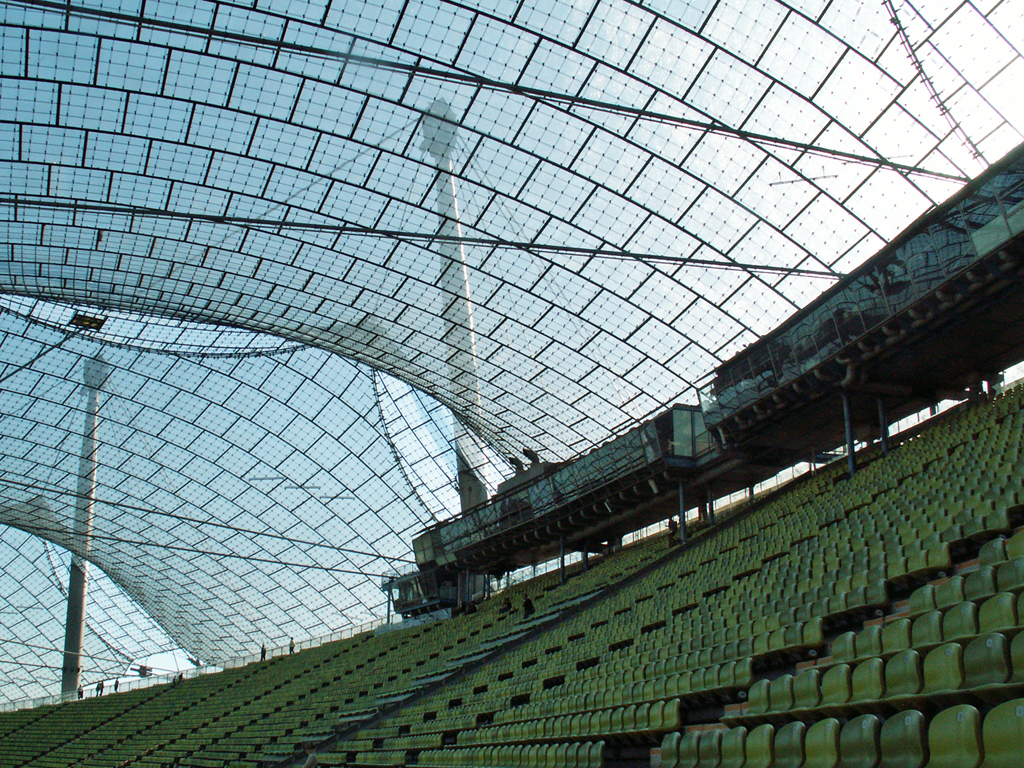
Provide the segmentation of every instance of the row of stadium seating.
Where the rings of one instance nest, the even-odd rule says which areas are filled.
[[[950,482],[925,482],[921,474],[937,474],[954,453],[998,422],[991,411],[1012,417],[1011,425],[986,442],[989,451],[1008,450],[1020,428],[1019,392],[953,418],[964,423],[908,442],[915,450],[904,459],[900,450],[871,463],[851,481],[843,483],[839,470],[824,473],[709,540],[695,545],[645,578],[628,584],[586,614],[564,623],[537,644],[523,646],[503,668],[542,666],[542,673],[518,678],[517,696],[529,702],[511,706],[512,696],[479,694],[473,706],[460,705],[458,719],[446,719],[444,699],[484,687],[484,675],[415,706],[431,719],[422,725],[454,736],[458,745],[514,740],[548,742],[556,738],[548,720],[559,723],[558,738],[617,740],[612,728],[595,735],[591,729],[594,713],[607,705],[640,706],[679,696],[692,709],[714,702],[739,704],[745,691],[720,684],[722,663],[756,663],[764,676],[749,687],[752,700],[778,676],[778,664],[791,664],[806,651],[828,652],[822,626],[842,628],[843,622],[876,621],[875,611],[892,609],[889,594],[953,568],[955,552],[1010,530],[1009,510],[1020,502],[1018,486],[1010,482],[1008,495],[995,494],[996,484],[957,477]],[[957,636],[974,654],[994,641],[998,659],[1006,649],[1004,684],[1014,679],[1010,658],[1017,611],[1013,561],[1003,564],[1003,580],[994,567],[990,589],[971,594],[993,601],[926,614],[920,648],[908,640],[906,654],[888,668],[880,655],[864,667],[832,663],[835,680],[849,680],[851,690],[834,713],[844,719],[857,715],[849,699],[877,706],[878,721],[898,703],[884,696],[887,669],[903,704],[914,704],[919,693],[930,694],[924,674],[929,646]],[[962,682],[947,674],[942,692],[946,695],[969,686],[977,692],[980,676],[967,673]],[[493,723],[522,725],[520,730],[474,728],[473,716],[492,712]],[[965,488],[990,489],[983,505],[964,510]],[[999,461],[964,465],[984,481],[988,467],[1002,468]],[[929,591],[955,592],[942,581],[914,593],[917,606]],[[914,478],[922,492],[908,504],[901,487]],[[793,716],[814,710],[810,723],[825,716],[818,688],[818,701]],[[1019,542],[1017,538],[987,547],[1011,553]],[[839,651],[851,636],[847,631],[834,643]],[[823,670],[811,670],[806,681],[819,679]],[[896,669],[903,669],[907,679],[897,684]],[[701,695],[687,702],[685,694],[695,690]],[[745,716],[757,720],[758,713],[747,708]],[[689,672],[688,688],[679,677]],[[574,722],[571,713],[588,713]],[[807,621],[814,630],[804,638]],[[1005,631],[994,639],[992,629]]]
[[[661,768],[871,768],[881,765],[905,768],[968,768],[1016,768],[1020,766],[1021,746],[1019,738],[1024,729],[1024,699],[1014,699],[992,708],[983,718],[978,709],[968,704],[961,704],[942,710],[929,721],[919,710],[908,709],[888,718],[867,714],[852,717],[843,723],[832,717],[809,725],[797,720],[779,728],[765,723],[750,730],[743,726],[722,730],[693,731],[684,735],[675,733],[665,739],[661,748]]]
[[[735,765],[762,765],[767,748],[783,766],[797,741],[808,755],[835,735],[852,743],[857,726],[885,737],[909,716],[926,746],[944,711],[965,713],[996,735],[1013,731],[1001,705],[1021,695],[1024,679],[1023,533],[1012,534],[1023,495],[1019,469],[1022,391],[1013,391],[948,417],[881,456],[876,448],[859,457],[860,471],[847,481],[843,467],[828,467],[769,497],[719,515],[719,524],[672,548],[662,534],[573,570],[565,585],[554,572],[506,590],[515,609],[503,611],[504,595],[481,604],[477,614],[356,637],[235,670],[135,692],[0,716],[0,734],[11,748],[0,765],[163,765],[178,757],[184,766],[254,766],[289,758],[304,741],[323,743],[323,765],[631,765],[644,763],[651,748],[666,761],[693,742]],[[538,611],[527,620],[518,609],[527,593]]]

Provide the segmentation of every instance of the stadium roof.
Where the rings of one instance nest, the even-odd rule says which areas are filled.
[[[1024,22],[1014,0],[793,0],[604,0],[497,2],[311,0],[271,3],[10,0],[4,3],[0,63],[0,308],[0,521],[5,527],[0,557],[12,565],[1,595],[0,684],[8,696],[54,689],[68,554],[52,544],[89,556],[110,577],[111,611],[90,618],[94,679],[143,653],[154,619],[176,643],[208,661],[234,656],[267,642],[323,634],[383,613],[376,577],[410,555],[410,534],[455,510],[453,435],[467,429],[490,453],[489,483],[526,446],[548,459],[569,459],[677,401],[691,401],[716,364],[767,332],[1021,140]],[[95,538],[86,547],[71,534],[84,415],[81,362],[99,353],[113,368],[102,394]],[[453,173],[460,230],[437,195],[450,184]],[[427,150],[439,130],[446,135],[443,158]]]

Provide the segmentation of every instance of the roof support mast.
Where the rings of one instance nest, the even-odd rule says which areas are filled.
[[[447,101],[439,100],[433,103],[422,122],[423,147],[436,162],[438,171],[436,209],[441,219],[436,248],[440,256],[441,277],[439,283],[448,302],[442,312],[450,382],[454,401],[468,402],[471,413],[481,409],[471,294],[461,228],[452,159],[456,124]],[[464,424],[457,424],[455,439],[458,486],[462,512],[486,502],[488,498],[486,487],[479,473],[485,459],[479,445]]]
[[[86,412],[76,498],[74,536],[83,557],[73,552],[70,568],[62,681],[62,693],[67,694],[77,691],[81,683],[81,652],[84,639],[88,574],[88,555],[90,547],[96,480],[97,429],[100,393],[111,368],[101,357],[85,360],[83,390],[86,400]]]

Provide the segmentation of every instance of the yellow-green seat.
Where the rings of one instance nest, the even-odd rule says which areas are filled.
[[[922,692],[926,694],[947,691],[959,690],[964,684],[963,648],[958,643],[948,643],[934,648],[926,655],[923,666],[924,682]]]
[[[857,658],[855,642],[856,640],[856,633],[852,631],[847,631],[834,639],[831,643],[830,649],[833,661],[840,662],[850,662]]]
[[[923,687],[923,667],[921,657],[916,650],[909,649],[900,652],[890,658],[885,665],[885,696],[889,698],[917,695]]]
[[[1024,751],[1024,698],[1019,698],[998,705],[985,716],[983,728],[984,759],[982,768],[1021,768]]]
[[[713,730],[711,731],[705,731],[700,734],[698,744],[698,757],[697,768],[718,768],[721,761],[722,730]]]
[[[821,670],[810,668],[802,671],[793,678],[793,709],[798,710],[812,709],[818,707],[821,702]]]
[[[910,614],[915,616],[936,609],[935,594],[935,587],[931,584],[925,584],[920,587],[910,594],[908,605],[908,609]]]
[[[928,742],[927,725],[923,714],[916,710],[907,710],[887,718],[880,729],[880,746],[882,765],[886,768],[923,768],[928,758]]]
[[[843,705],[849,702],[851,694],[851,682],[852,672],[849,664],[841,664],[832,667],[826,671],[821,680],[821,702],[823,706],[834,706]]]
[[[1006,541],[1003,537],[999,537],[986,543],[980,547],[978,555],[981,567],[996,565],[1012,558],[1008,557]]]
[[[978,768],[982,758],[982,741],[981,718],[979,711],[971,705],[963,704],[942,711],[933,718],[928,729],[929,760],[926,768]]]
[[[780,676],[769,683],[769,706],[767,712],[771,714],[781,712],[785,712],[793,708],[793,675],[787,673]]]
[[[805,760],[805,740],[807,727],[803,722],[798,721],[785,724],[775,732],[775,761],[774,768],[803,768]]]
[[[840,749],[843,768],[876,768],[880,760],[880,737],[882,720],[877,716],[866,713],[850,720],[842,727],[840,738]]]
[[[938,644],[942,642],[942,612],[933,609],[921,615],[913,620],[911,635],[913,647],[918,648],[925,646]]]
[[[912,623],[910,619],[906,618],[901,618],[885,625],[882,632],[882,650],[884,654],[894,653],[911,648],[911,631]]]
[[[1006,591],[1015,593],[1020,593],[1024,588],[1024,557],[1017,557],[997,567],[997,586],[1000,592]]]
[[[871,625],[864,628],[856,637],[856,658],[859,660],[880,655],[882,651],[881,637],[883,628],[879,625]]]
[[[664,768],[678,768],[680,765],[680,743],[683,737],[682,733],[676,732],[672,732],[665,735],[662,740],[660,748],[661,764]]]
[[[746,742],[748,734],[747,728],[740,726],[728,730],[723,734],[721,744],[721,757],[720,768],[746,768]]]
[[[683,735],[678,744],[677,761],[678,768],[696,768],[699,757],[698,751],[700,739],[700,734],[697,732],[690,732]]]
[[[770,682],[766,680],[762,679],[753,683],[750,687],[748,694],[748,711],[754,715],[762,715],[767,713],[770,708]]]
[[[964,585],[965,581],[963,576],[957,575],[935,586],[935,606],[939,611],[953,606],[965,601],[965,590]]]
[[[744,768],[771,768],[775,762],[774,744],[775,738],[775,727],[771,724],[764,724],[755,728],[748,733],[746,740],[746,763]]]
[[[990,565],[984,565],[975,571],[968,574],[965,579],[964,600],[977,601],[989,597],[997,592],[996,569]]]
[[[828,718],[812,724],[807,730],[805,740],[805,759],[804,768],[838,768],[840,757],[840,739],[841,729],[840,722],[834,718]]]
[[[978,613],[978,625],[980,633],[995,632],[1014,629],[1018,626],[1018,606],[1017,599],[1012,593],[1003,592],[991,596],[981,604]]]
[[[850,703],[874,702],[884,697],[885,693],[885,686],[884,663],[880,658],[870,658],[858,664],[853,671],[851,681],[851,692]]]
[[[962,602],[950,608],[943,614],[942,627],[943,640],[948,641],[961,639],[978,634],[978,608],[973,602]]]
[[[1004,634],[992,632],[980,636],[970,642],[963,651],[964,688],[978,688],[988,686],[1005,684],[1011,677],[1010,645]]]

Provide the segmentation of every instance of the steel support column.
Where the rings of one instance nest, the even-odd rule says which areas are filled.
[[[889,426],[887,420],[887,416],[884,402],[882,397],[878,397],[877,402],[879,425],[880,437],[883,456],[887,456],[889,452]]]
[[[854,433],[852,419],[852,413],[849,393],[843,390],[840,394],[842,402],[845,431],[845,436],[848,466],[848,477],[852,478],[856,473]]]
[[[97,461],[97,430],[100,393],[111,368],[100,357],[85,360],[83,390],[86,400],[86,411],[79,471],[74,526],[74,538],[78,552],[73,551],[70,566],[62,679],[62,694],[75,693],[81,684],[81,655],[84,640],[88,581],[88,557],[90,552],[95,496]]]

